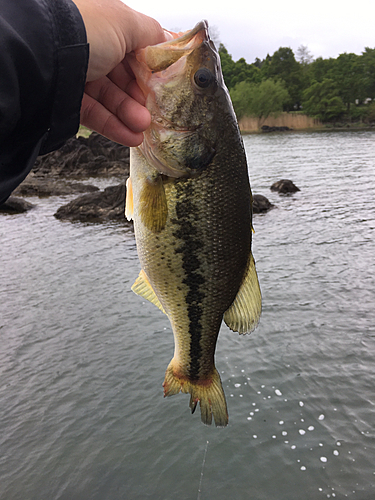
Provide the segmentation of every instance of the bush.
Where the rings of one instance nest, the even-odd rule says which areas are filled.
[[[258,84],[246,82],[239,82],[230,92],[231,97],[238,120],[245,116],[254,116],[258,118],[260,124],[261,118],[265,119],[271,114],[276,114],[281,112],[285,103],[289,100],[289,95],[283,83],[279,81],[275,81],[268,79]]]

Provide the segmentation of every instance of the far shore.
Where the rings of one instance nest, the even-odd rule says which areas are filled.
[[[283,113],[275,117],[269,116],[265,120],[254,117],[243,117],[239,122],[240,131],[245,134],[250,133],[257,133],[262,132],[261,127],[264,125],[270,127],[287,127],[292,130],[339,130],[350,129],[354,130],[363,129],[370,129],[375,127],[368,124],[355,122],[355,123],[344,122],[336,123],[323,123],[319,120],[299,113]]]

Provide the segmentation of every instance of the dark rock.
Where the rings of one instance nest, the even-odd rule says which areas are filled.
[[[274,206],[265,196],[256,194],[257,195],[253,195],[253,213],[259,214],[260,213],[264,213],[274,207]]]
[[[36,196],[40,197],[57,196],[61,196],[78,193],[83,193],[99,191],[98,187],[81,183],[67,181],[62,179],[38,177],[32,174],[30,174],[21,185],[17,187],[13,194],[20,196]]]
[[[126,221],[124,213],[125,207],[125,197],[126,193],[125,182],[119,185],[109,187],[102,191],[96,193],[88,194],[79,197],[67,204],[59,208],[55,214],[56,218],[63,220],[90,222],[101,222],[111,220],[117,220]]]
[[[129,174],[129,148],[111,141],[100,135],[94,132],[87,138],[81,137],[74,137],[70,139],[58,150],[39,157],[33,169],[34,174],[39,177],[47,176],[54,177],[85,178],[99,176],[104,177],[119,176],[122,178]]]
[[[291,131],[294,130],[286,126],[279,127],[275,126],[271,126],[263,125],[261,128],[262,132],[268,133],[269,132],[280,132]]]
[[[270,187],[271,191],[276,191],[280,194],[287,194],[294,193],[301,190],[290,180],[283,179],[276,182]]]
[[[0,205],[0,212],[3,213],[13,214],[26,212],[31,209],[35,207],[35,205],[28,202],[22,199],[12,196],[10,196],[4,203]]]

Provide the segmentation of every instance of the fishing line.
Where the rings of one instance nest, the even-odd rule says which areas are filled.
[[[207,452],[209,441],[207,440],[205,448],[205,450],[202,464],[201,473],[199,485],[198,492],[197,500],[200,500],[201,494],[201,487],[204,473],[204,469],[205,465]]]

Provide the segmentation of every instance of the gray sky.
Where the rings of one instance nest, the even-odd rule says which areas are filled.
[[[200,20],[205,19],[218,30],[220,41],[225,45],[234,60],[244,57],[248,63],[253,63],[256,57],[265,58],[268,52],[271,56],[279,47],[291,47],[296,55],[299,45],[306,45],[314,57],[335,57],[344,52],[360,54],[366,46],[375,48],[375,0],[340,0],[315,0],[311,2],[300,0],[227,0],[223,1],[203,0],[175,1],[169,0],[131,0],[126,2],[129,6],[156,19],[167,29],[184,31],[192,28]]]

